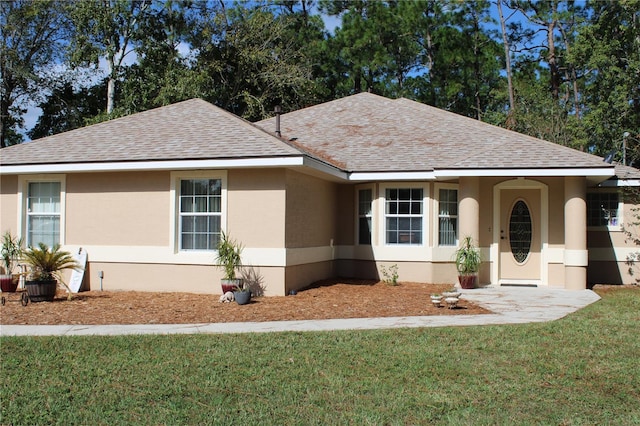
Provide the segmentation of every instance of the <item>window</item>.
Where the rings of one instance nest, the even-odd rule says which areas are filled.
[[[372,213],[373,189],[363,189],[358,191],[358,243],[362,245],[371,245]]]
[[[438,227],[438,244],[442,246],[456,246],[457,244],[458,198],[458,191],[454,189],[440,189],[439,192]]]
[[[26,209],[27,245],[32,246],[36,246],[40,243],[44,243],[50,247],[60,243],[61,196],[61,182],[29,182],[26,204]]]
[[[394,188],[385,190],[385,210],[386,244],[421,245],[423,236],[423,188]]]
[[[180,250],[215,250],[220,238],[222,217],[222,179],[180,179],[179,208],[179,234]]]
[[[518,200],[513,207],[510,218],[509,225],[509,240],[511,251],[517,263],[521,264],[525,262],[529,255],[532,241],[532,221],[530,212],[526,203],[522,200]]]
[[[587,194],[587,226],[621,226],[619,213],[620,209],[619,194],[616,192],[601,192],[597,193],[591,193]]]

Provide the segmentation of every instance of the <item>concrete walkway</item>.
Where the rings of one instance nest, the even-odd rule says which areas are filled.
[[[61,336],[106,335],[160,334],[237,333],[252,333],[295,331],[361,330],[374,329],[487,325],[496,324],[515,324],[551,321],[559,319],[601,299],[597,294],[589,290],[572,290],[541,288],[490,287],[480,289],[462,290],[462,300],[466,299],[491,310],[495,314],[473,315],[439,315],[433,316],[347,319],[228,323],[196,324],[151,324],[129,325],[0,325],[0,336]]]

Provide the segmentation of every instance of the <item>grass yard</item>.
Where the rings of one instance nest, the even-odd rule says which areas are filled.
[[[197,335],[90,337],[1,337],[1,424],[28,425],[38,424],[91,425],[148,424],[256,424],[295,425],[520,424],[587,425],[601,424],[640,425],[640,288],[626,288],[605,292],[602,300],[566,318],[552,323],[500,326],[242,335]]]

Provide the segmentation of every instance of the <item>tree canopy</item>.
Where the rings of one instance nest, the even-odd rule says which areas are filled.
[[[640,141],[640,0],[258,0],[249,2],[173,0],[88,0],[81,2],[17,0],[0,2],[1,83],[1,146],[19,143],[24,135],[35,138],[198,96],[251,121],[272,115],[276,104],[289,111],[367,90],[388,97],[404,97],[555,142],[601,155],[620,150],[623,135]],[[38,106],[42,112],[35,126],[25,130],[24,117],[29,107]],[[640,145],[629,151],[627,162],[640,161]],[[324,21],[339,21],[338,27],[326,29]]]

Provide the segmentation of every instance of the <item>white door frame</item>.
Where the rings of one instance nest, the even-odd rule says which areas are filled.
[[[495,185],[493,192],[493,241],[490,248],[490,257],[494,260],[491,264],[490,281],[496,285],[501,285],[500,272],[500,255],[499,250],[500,240],[501,190],[524,189],[536,189],[540,190],[541,199],[540,202],[541,213],[540,222],[541,253],[540,264],[540,279],[530,280],[525,280],[516,283],[523,284],[533,284],[537,285],[548,286],[548,245],[549,211],[548,186],[541,182],[523,178],[505,181]],[[508,281],[512,283],[513,279]]]

